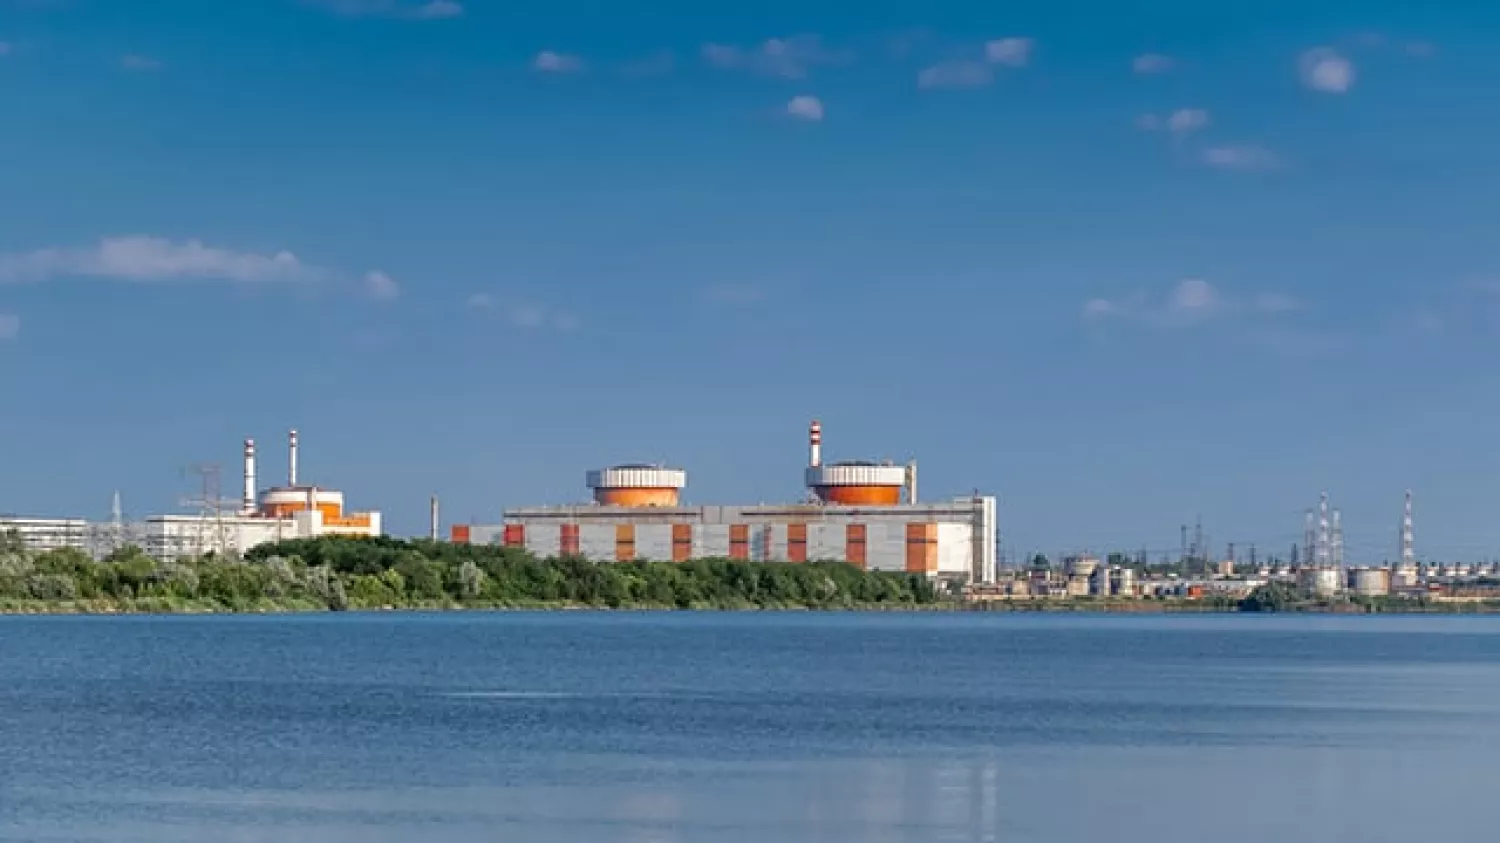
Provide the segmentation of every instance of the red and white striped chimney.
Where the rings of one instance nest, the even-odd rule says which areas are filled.
[[[810,467],[820,467],[821,463],[821,448],[822,436],[821,425],[819,421],[813,420],[810,425],[809,430],[810,456]]]

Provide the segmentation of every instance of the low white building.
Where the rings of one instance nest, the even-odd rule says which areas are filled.
[[[383,535],[380,512],[362,513],[360,519],[330,518],[322,511],[314,509],[298,511],[286,517],[231,515],[161,515],[147,518],[144,525],[144,550],[154,558],[165,560],[199,557],[212,553],[219,555],[242,554],[258,545],[272,542],[329,535],[376,536]]]
[[[93,538],[97,530],[85,519],[60,518],[28,518],[9,516],[0,516],[0,533],[16,532],[29,550],[39,552],[63,549],[74,549],[87,553],[93,553]]]

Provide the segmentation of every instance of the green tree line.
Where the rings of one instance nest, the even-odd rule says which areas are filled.
[[[675,562],[646,561],[595,563],[579,557],[539,558],[521,549],[400,539],[324,537],[259,545],[240,558],[215,556],[174,562],[155,560],[136,547],[126,547],[97,562],[77,550],[27,551],[15,536],[0,536],[0,611],[267,611],[405,608],[541,608],[548,607],[734,609],[810,608],[815,609],[921,607],[943,599],[924,577],[897,573],[867,572],[841,562],[764,563],[714,558]]]

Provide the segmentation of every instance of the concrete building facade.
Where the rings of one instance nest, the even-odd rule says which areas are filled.
[[[976,496],[941,502],[879,506],[841,506],[824,504],[672,507],[622,507],[587,505],[506,510],[500,525],[453,525],[450,538],[455,542],[521,547],[538,556],[577,555],[596,561],[662,560],[671,561],[713,557],[759,561],[801,562],[823,560],[844,561],[866,570],[916,573],[938,580],[981,583],[994,581],[996,557],[996,502],[994,497]]]

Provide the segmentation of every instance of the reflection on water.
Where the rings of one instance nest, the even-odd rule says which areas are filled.
[[[505,615],[359,618],[0,620],[0,839],[22,841],[493,841],[665,843],[1000,841],[1388,841],[1480,839],[1500,748],[1500,624],[1483,619],[1351,619],[1253,624],[1236,618],[1123,620],[1095,618]],[[1417,786],[1422,810],[1369,810]]]

